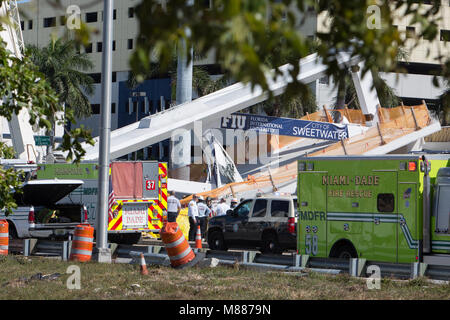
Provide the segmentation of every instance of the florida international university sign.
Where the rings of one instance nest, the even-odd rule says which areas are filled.
[[[338,141],[348,138],[348,129],[346,125],[342,125],[322,122],[302,120],[287,118],[282,118],[256,115],[248,114],[234,113],[229,116],[221,118],[221,128],[228,129],[254,130],[271,134],[273,134],[318,139]]]

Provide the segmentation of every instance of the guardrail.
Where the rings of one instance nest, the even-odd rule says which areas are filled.
[[[264,270],[295,271],[311,271],[332,274],[341,274],[345,273],[355,277],[392,277],[402,279],[412,279],[422,276],[437,280],[450,281],[450,266],[430,265],[423,263],[391,263],[371,261],[364,259],[341,259],[312,257],[305,255],[290,254],[278,255],[261,254],[257,251],[218,251],[206,249],[193,249],[204,252],[207,258],[215,258],[219,260],[219,264],[228,265],[239,263],[242,267],[256,268]],[[128,263],[138,263],[142,252],[148,264],[170,265],[164,246],[156,245],[124,245],[111,243],[110,247],[113,256],[117,262]],[[31,239],[10,241],[10,252],[21,253],[25,256],[37,255],[42,256],[59,256],[64,262],[69,259],[71,247],[71,241],[58,241]]]
[[[425,276],[431,279],[450,281],[450,266],[429,265],[422,263],[391,263],[372,261],[368,261],[365,259],[350,259],[320,258],[312,257],[305,255],[298,255],[294,253],[289,255],[270,255],[262,254],[257,251],[220,251],[199,249],[206,253],[206,258],[215,258],[219,260],[219,264],[223,264],[228,265],[238,263],[242,266],[252,268],[267,270],[294,271],[312,271],[321,273],[336,274],[349,274],[355,277],[391,277],[399,279],[413,279],[421,276]],[[147,262],[151,264],[167,264],[168,260],[163,246],[154,245],[142,246],[128,246],[118,245],[115,253],[117,258],[128,259],[126,262],[137,263],[141,252],[143,253]],[[373,272],[375,269],[379,274]]]
[[[71,240],[63,241],[45,240],[30,238],[31,239],[16,240],[12,240],[9,246],[9,251],[12,253],[20,253],[26,256],[51,256],[60,257],[64,261],[68,261],[69,259],[71,247]]]

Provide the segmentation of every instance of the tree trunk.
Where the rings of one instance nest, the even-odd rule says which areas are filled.
[[[346,96],[347,86],[345,79],[340,79],[338,85],[338,91],[337,98],[336,102],[335,109],[344,109],[345,107],[345,100]]]

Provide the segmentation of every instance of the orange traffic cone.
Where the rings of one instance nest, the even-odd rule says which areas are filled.
[[[140,271],[141,275],[148,275],[148,271],[145,260],[143,253],[141,253],[140,258],[141,256]]]
[[[195,242],[195,248],[200,249],[202,248],[202,240],[201,231],[200,224],[197,229],[196,237]]]

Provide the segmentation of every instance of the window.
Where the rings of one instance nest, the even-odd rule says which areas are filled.
[[[92,113],[95,114],[100,114],[100,104],[91,104]]]
[[[134,7],[130,7],[129,9],[128,7],[128,16],[129,18],[133,18],[134,16]]]
[[[438,196],[436,200],[436,217],[437,215],[436,222],[436,227],[439,232],[449,233],[449,229],[450,219],[449,221],[450,213],[450,197],[447,196],[450,194],[450,186],[442,185],[438,189]]]
[[[415,36],[415,27],[406,27],[406,37],[409,38],[414,38]]]
[[[116,111],[116,103],[112,103],[111,106],[111,113],[113,113],[113,115]]]
[[[377,210],[380,212],[393,212],[395,208],[395,199],[393,194],[378,194],[377,199]]]
[[[97,22],[98,20],[98,13],[96,12],[89,12],[87,13],[86,13],[85,17],[86,23],[90,23]]]
[[[90,75],[92,79],[93,79],[94,83],[101,83],[101,73],[93,73],[91,74]]]
[[[271,205],[271,216],[274,217],[288,217],[289,211],[289,201],[276,200],[272,200]]]
[[[116,82],[117,76],[117,72],[112,72],[112,82]]]
[[[97,52],[102,52],[102,42],[97,42]]]
[[[89,43],[85,48],[85,52],[88,53],[92,53],[93,48],[92,43]]]
[[[443,41],[450,41],[450,30],[441,30],[440,33],[440,40]]]
[[[327,76],[325,76],[319,79],[319,83],[322,84],[329,85],[329,77]]]
[[[53,27],[57,26],[56,25],[56,17],[47,17],[49,18],[44,18],[44,28]]]
[[[160,96],[159,102],[158,103],[159,109],[160,111],[167,110],[170,106],[169,107],[170,101],[168,100],[166,100],[164,96]]]
[[[248,200],[244,201],[236,207],[235,212],[239,215],[237,216],[243,217],[248,216],[251,206],[253,200]]]
[[[133,49],[133,39],[128,39],[128,48],[129,50]]]
[[[112,43],[112,51],[115,51],[116,49],[116,43],[115,39]]]
[[[430,41],[436,40],[434,39],[437,38],[436,35],[431,32],[429,32],[421,34],[423,35],[423,39]]]
[[[252,217],[264,217],[266,216],[267,200],[265,199],[257,199],[255,202],[255,204],[253,210]]]
[[[142,101],[141,99],[141,113],[144,113],[145,115],[145,99],[144,101],[145,97]],[[192,155],[196,153],[191,153]]]
[[[33,20],[29,20],[28,23],[28,29],[31,30],[33,29]]]
[[[63,27],[66,23],[67,19],[65,16],[60,16],[60,23]]]
[[[25,21],[21,21],[21,30],[23,31],[25,27],[24,22]]]
[[[116,20],[116,9],[114,9],[113,12],[113,20]]]

